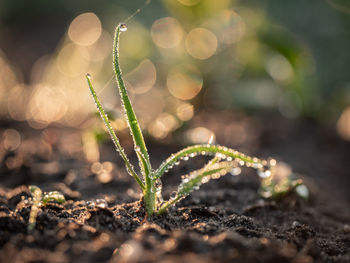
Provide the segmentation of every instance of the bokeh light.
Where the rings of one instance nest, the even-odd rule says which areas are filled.
[[[185,135],[186,139],[191,143],[196,144],[211,143],[215,143],[215,136],[214,132],[204,127],[197,127],[193,129],[187,131]]]
[[[8,94],[7,100],[7,104],[8,112],[12,119],[19,121],[23,121],[27,119],[26,113],[29,100],[30,94],[29,88],[23,84],[19,84],[14,86],[10,90]]]
[[[242,39],[246,32],[246,27],[245,20],[238,13],[233,10],[228,10],[226,9],[219,13],[213,18],[207,21],[205,24],[206,25],[217,34],[219,42],[224,44],[229,45],[239,42]]]
[[[340,115],[337,131],[346,139],[346,112],[343,108],[350,104],[348,96],[338,97],[331,94],[336,89],[340,95],[346,93],[348,79],[340,78],[345,65],[332,66],[327,70],[339,73],[339,78],[331,79],[332,73],[323,74],[321,70],[322,56],[298,30],[293,31],[290,26],[272,16],[267,6],[228,0],[166,0],[151,4],[148,8],[158,8],[163,11],[151,18],[143,14],[133,17],[128,23],[128,31],[122,35],[120,43],[120,59],[128,91],[142,126],[152,136],[159,138],[169,138],[174,128],[193,118],[195,109],[198,113],[207,106],[217,109],[247,108],[255,110],[273,110],[287,118],[296,118],[306,114],[318,118],[324,118],[317,107],[330,108],[328,117],[335,121],[334,117]],[[0,51],[0,115],[15,120],[28,121],[32,127],[39,128],[55,123],[82,128],[88,127],[93,118],[91,113],[96,111],[86,86],[84,76],[88,71],[92,75],[95,88],[103,105],[113,118],[112,125],[117,131],[124,131],[127,127],[116,90],[111,63],[115,16],[128,17],[125,7],[112,7],[106,11],[91,9],[95,11],[70,11],[71,21],[65,21],[69,26],[62,29],[63,38],[57,40],[49,49],[34,56],[32,63],[25,71],[13,54]],[[11,51],[26,60],[25,52],[18,47]],[[88,159],[93,162],[100,158],[92,153]],[[339,32],[324,28],[324,32]],[[30,36],[24,46],[30,46]],[[162,131],[158,134],[154,131],[157,127]],[[44,37],[53,42],[53,37]],[[239,139],[237,144],[247,140]],[[344,45],[339,40],[336,45]],[[316,36],[323,33],[315,31]]]
[[[201,0],[179,0],[177,1],[186,6],[193,6],[199,3]]]
[[[94,43],[98,40],[102,32],[101,22],[97,16],[93,13],[89,12],[90,13],[84,13],[76,17],[69,26],[68,33],[69,38],[77,45],[86,46],[92,45]]]
[[[76,45],[72,43],[71,43],[67,45],[59,52],[57,59],[57,65],[59,70],[64,74],[70,77],[79,76],[83,75],[87,70],[89,66],[89,61],[90,59],[88,51],[84,48]]]
[[[183,37],[184,32],[183,31],[181,24],[174,18],[170,17],[166,17],[155,21],[152,26],[151,31],[151,35],[153,40],[158,47],[163,48],[173,48],[179,45]]]
[[[277,81],[277,82],[290,83],[291,80],[294,74],[293,69],[291,65],[287,59],[281,55],[277,54],[272,56],[268,58],[265,65],[266,69],[273,79]]]
[[[175,97],[182,100],[189,100],[195,97],[200,91],[202,87],[203,83],[203,79],[198,70],[194,66],[190,65],[182,65],[176,67],[170,71],[167,77],[167,86],[170,93]]]
[[[185,44],[187,52],[193,57],[202,60],[207,59],[212,56],[215,52],[217,48],[217,39],[215,35],[210,31],[204,28],[196,28],[192,30],[191,30],[186,37]]]
[[[64,116],[68,109],[64,98],[66,95],[61,90],[47,84],[42,83],[42,84],[36,86],[32,96],[29,102],[29,109],[27,113],[27,119],[34,121],[36,123],[30,122],[33,127],[41,128],[46,126],[50,123],[60,120]]]
[[[109,57],[112,51],[112,44],[113,40],[112,39],[111,34],[104,30],[103,30],[101,35],[99,39],[93,44],[87,47],[88,52],[89,56],[84,58],[87,60],[91,59],[90,60],[95,62],[102,61],[107,58],[108,55]],[[82,55],[86,54],[86,52],[83,52]]]
[[[21,136],[17,130],[13,129],[6,129],[3,133],[3,145],[6,150],[13,151],[17,149],[21,143]]]
[[[342,113],[340,117],[337,122],[337,131],[340,136],[346,140],[350,141],[350,106],[348,106]]]
[[[181,103],[176,109],[176,114],[179,119],[183,121],[187,121],[191,119],[193,117],[194,113],[194,108],[192,104],[188,103]]]
[[[0,49],[0,114],[7,112],[6,106],[6,102],[8,97],[8,92],[18,83],[16,75],[14,71],[7,61],[6,57],[5,59],[5,55]]]
[[[157,117],[156,120],[151,123],[148,128],[149,133],[156,138],[160,139],[164,139],[169,133],[179,127],[179,123],[173,115],[164,112]]]

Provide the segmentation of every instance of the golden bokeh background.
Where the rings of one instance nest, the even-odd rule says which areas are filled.
[[[324,0],[314,4],[315,14],[309,14],[307,10],[308,4],[300,1],[286,5],[278,1],[200,0],[172,0],[152,1],[148,4],[143,1],[117,1],[113,3],[88,1],[49,3],[42,1],[32,4],[21,1],[5,0],[0,5],[0,118],[27,122],[32,128],[41,129],[53,124],[76,127],[85,130],[92,129],[102,129],[101,122],[93,114],[96,110],[88,90],[84,76],[88,71],[93,77],[93,82],[105,108],[111,116],[113,127],[120,132],[125,131],[127,127],[121,109],[111,64],[112,41],[114,26],[123,21],[134,11],[141,7],[141,11],[128,22],[128,31],[122,35],[120,47],[122,67],[126,84],[143,128],[149,136],[164,140],[202,109],[236,109],[277,112],[286,118],[310,117],[321,122],[334,123],[341,137],[350,141],[350,114],[349,35],[349,15],[341,8],[335,9]],[[186,138],[192,142],[208,141],[214,133],[203,126],[186,132]],[[16,137],[12,130],[5,136]],[[32,14],[21,15],[27,8]],[[85,141],[89,143],[90,137],[86,134]],[[109,168],[95,167],[98,171]],[[93,153],[89,158],[96,160]]]

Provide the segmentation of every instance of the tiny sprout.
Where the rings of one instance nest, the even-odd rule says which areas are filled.
[[[266,184],[262,185],[262,195],[266,194],[269,186],[268,181],[272,174],[271,167],[276,165],[276,161],[272,160],[268,161],[248,156],[233,149],[218,145],[213,144],[214,138],[214,134],[207,144],[192,145],[172,155],[161,164],[157,170],[152,168],[148,152],[139,123],[135,114],[125,86],[119,62],[119,43],[120,33],[127,31],[127,25],[123,23],[116,27],[114,38],[113,53],[113,67],[125,115],[134,144],[134,149],[139,162],[140,175],[136,173],[117,137],[99,100],[93,87],[90,75],[86,74],[87,83],[101,117],[109,133],[117,151],[122,158],[125,164],[127,172],[136,180],[143,192],[143,199],[147,215],[151,217],[154,213],[159,214],[164,213],[171,206],[175,204],[205,183],[213,179],[217,179],[227,174],[237,175],[241,173],[241,167],[244,166],[256,169]],[[170,169],[179,164],[182,160],[186,161],[199,155],[213,157],[203,168],[194,171],[187,175],[182,175],[182,181],[175,192],[171,194],[169,201],[163,201],[161,193],[161,176]],[[295,186],[293,189],[301,184],[300,181],[294,181]],[[273,196],[273,191],[269,193]],[[292,189],[287,187],[285,190]]]
[[[45,192],[43,193],[41,189],[38,187],[34,185],[29,185],[29,189],[32,194],[32,205],[29,217],[28,231],[32,231],[36,225],[36,221],[37,215],[41,206],[46,206],[48,202],[52,202],[63,203],[66,201],[63,194],[57,191],[52,191],[47,193]]]
[[[292,192],[294,192],[299,196],[304,199],[308,199],[309,195],[309,191],[308,189],[301,179],[297,178],[295,174],[293,174],[289,167],[285,164],[281,163],[277,164],[275,160],[269,161],[272,165],[269,169],[269,176],[262,177],[261,185],[260,187],[259,194],[265,198],[270,198],[274,199]]]

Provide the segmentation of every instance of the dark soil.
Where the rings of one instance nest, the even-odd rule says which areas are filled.
[[[66,128],[52,127],[42,130],[33,130],[23,123],[1,122],[0,134],[10,128],[20,132],[22,138],[19,147],[5,145],[3,136],[0,151],[0,262],[202,262],[288,262],[299,263],[322,262],[350,262],[350,213],[349,168],[350,144],[338,138],[332,128],[322,127],[309,121],[288,121],[275,116],[252,118],[240,114],[226,113],[217,114],[206,112],[197,116],[191,123],[193,127],[204,126],[215,131],[218,143],[237,148],[249,154],[265,157],[271,156],[290,164],[306,183],[311,191],[309,201],[304,201],[292,193],[278,200],[264,200],[257,194],[259,180],[253,171],[246,169],[239,177],[226,176],[205,185],[164,214],[147,220],[136,183],[126,173],[120,159],[115,153],[109,141],[100,147],[102,160],[114,162],[111,181],[103,183],[90,169],[91,165],[84,160],[80,131]],[[30,234],[27,229],[31,203],[27,200],[31,196],[27,187],[30,183],[37,185],[45,191],[60,190],[68,201],[64,204],[50,203],[39,210],[36,227]],[[178,134],[163,144],[149,141],[149,148],[153,163],[157,165],[171,153],[183,147],[175,141],[181,141],[182,135]],[[165,175],[163,192],[166,197],[179,182],[181,175],[199,166],[205,160],[198,159],[183,164]],[[94,206],[92,201],[103,197],[108,203],[108,207]],[[130,145],[130,141],[124,138],[123,145]]]

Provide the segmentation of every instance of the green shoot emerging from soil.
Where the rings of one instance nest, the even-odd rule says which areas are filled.
[[[36,221],[37,215],[41,206],[45,206],[50,200],[51,203],[51,201],[59,203],[63,203],[66,201],[62,193],[61,193],[57,191],[52,191],[47,193],[43,193],[41,189],[35,185],[31,185],[30,184],[29,189],[32,194],[32,205],[29,217],[28,231],[32,231],[36,225]]]
[[[146,210],[148,216],[165,212],[168,208],[187,196],[193,191],[198,189],[202,184],[206,183],[212,179],[217,179],[227,174],[237,175],[240,174],[242,166],[251,167],[257,170],[259,175],[263,178],[269,178],[271,175],[271,167],[276,164],[276,160],[263,160],[245,155],[235,150],[223,146],[208,144],[190,146],[172,155],[162,163],[158,169],[152,169],[150,159],[140,127],[123,81],[121,69],[119,63],[119,39],[121,32],[127,31],[127,24],[119,24],[115,31],[113,54],[113,62],[114,70],[124,111],[134,144],[134,148],[138,158],[141,173],[140,177],[135,171],[118,139],[100,102],[92,85],[91,76],[87,74],[87,79],[88,85],[99,112],[117,150],[124,161],[128,172],[137,181],[143,192],[143,199]],[[189,174],[182,176],[182,181],[177,190],[170,197],[169,201],[164,201],[161,194],[162,186],[160,179],[162,175],[174,166],[179,164],[181,160],[186,160],[199,155],[214,157],[204,167]],[[269,188],[265,188],[265,195],[268,190],[271,197],[277,194],[278,187],[273,187]]]

